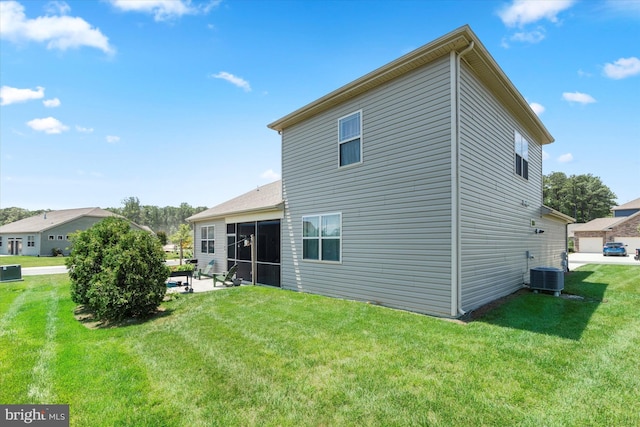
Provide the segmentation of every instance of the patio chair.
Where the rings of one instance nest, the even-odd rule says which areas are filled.
[[[227,287],[236,286],[237,281],[233,279],[236,273],[238,267],[236,263],[230,268],[228,272],[220,274],[213,274],[213,284],[215,288],[218,281]]]
[[[213,274],[215,260],[211,260],[204,269],[205,270],[199,270],[198,273],[198,279],[200,280],[203,276],[206,277],[214,277],[214,272]]]

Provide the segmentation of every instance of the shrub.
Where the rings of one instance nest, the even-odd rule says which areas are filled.
[[[169,275],[169,269],[164,262],[164,253],[158,239],[144,231],[132,230],[128,221],[123,218],[111,217],[100,222],[88,229],[73,236],[73,249],[66,262],[71,280],[71,296],[74,302],[86,305],[99,319],[120,320],[127,317],[148,315],[154,312],[162,301],[166,291],[165,282]]]

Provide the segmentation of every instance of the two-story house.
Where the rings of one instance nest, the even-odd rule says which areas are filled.
[[[467,25],[389,63],[268,125],[282,137],[282,180],[193,217],[199,265],[217,256],[226,268],[230,262],[243,261],[232,244],[247,234],[238,232],[240,224],[248,230],[257,230],[261,221],[276,221],[281,231],[277,264],[282,288],[374,303],[437,316],[454,317],[522,288],[529,280],[529,269],[540,266],[562,267],[566,249],[566,225],[574,219],[542,205],[542,147],[553,142],[553,137]],[[210,232],[217,237],[212,247],[204,246]]]
[[[282,192],[285,208],[282,229],[282,288],[365,301],[438,316],[455,317],[520,288],[528,282],[530,268],[538,266],[561,267],[566,247],[566,227],[573,219],[542,205],[542,147],[555,140],[469,27],[464,26],[387,64],[268,125],[282,134]]]

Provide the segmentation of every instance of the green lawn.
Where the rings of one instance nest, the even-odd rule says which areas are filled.
[[[19,264],[23,268],[31,267],[50,266],[54,266],[65,265],[66,258],[61,256],[55,257],[46,257],[24,256],[0,256],[0,266],[5,265],[12,265]]]
[[[573,426],[582,425],[623,426],[640,425],[640,315],[640,266],[589,265],[566,277],[565,291],[582,299],[557,298],[550,295],[523,293],[475,322],[462,324],[371,305],[261,287],[231,288],[209,293],[183,295],[164,304],[165,312],[150,321],[90,330],[74,318],[67,275],[25,277],[25,281],[0,284],[0,403],[69,403],[72,426],[227,426],[374,425]]]

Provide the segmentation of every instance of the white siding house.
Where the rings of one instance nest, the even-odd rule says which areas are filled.
[[[237,276],[245,281],[274,286],[280,286],[281,221],[283,216],[282,186],[280,180],[260,187],[192,216],[186,219],[193,224],[194,234],[194,256],[198,260],[197,265],[200,270],[204,270],[213,261],[213,273],[219,273],[229,270],[234,264],[238,267]],[[244,245],[244,241],[253,234],[255,238],[254,266],[252,264],[251,248]]]
[[[282,225],[281,284],[283,288],[364,301],[438,316],[457,317],[492,300],[513,292],[528,282],[528,269],[538,266],[561,267],[566,244],[566,224],[573,220],[542,205],[542,146],[554,142],[551,135],[468,26],[457,29],[268,125],[282,136],[282,194],[284,209]]]

